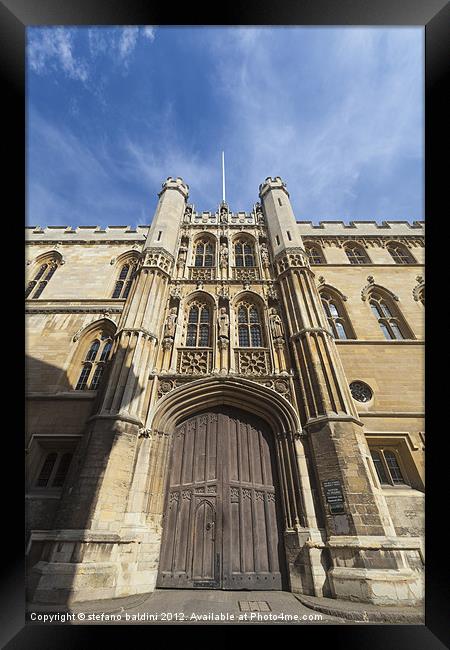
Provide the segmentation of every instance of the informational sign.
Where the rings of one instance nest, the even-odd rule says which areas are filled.
[[[325,494],[325,497],[330,509],[330,514],[339,514],[345,512],[344,505],[344,496],[343,496],[341,484],[339,480],[328,480],[322,482]]]

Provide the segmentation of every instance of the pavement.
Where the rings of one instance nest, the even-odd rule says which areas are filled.
[[[422,608],[406,607],[383,607],[340,600],[299,595],[284,591],[239,591],[160,589],[151,593],[107,600],[76,603],[64,608],[30,605],[27,614],[27,621],[32,624],[121,625],[168,625],[180,624],[207,625],[240,624],[244,625],[265,624],[335,625],[348,624],[424,624],[424,617]]]

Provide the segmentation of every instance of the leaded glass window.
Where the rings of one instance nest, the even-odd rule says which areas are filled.
[[[102,333],[100,336],[92,341],[83,360],[80,374],[75,389],[78,390],[97,390],[102,376],[109,358],[112,347],[112,341],[108,334]]]
[[[371,262],[361,245],[354,243],[344,245],[344,249],[349,260],[351,264],[357,265],[358,264],[366,264]]]
[[[260,313],[258,309],[254,304],[246,303],[241,303],[238,308],[237,312],[238,328],[238,335],[239,347],[263,347],[264,343],[263,339]]]
[[[59,488],[63,486],[65,480],[72,460],[73,454],[68,452],[57,451],[53,451],[46,454],[42,466],[35,484],[38,488],[47,488],[54,487]]]
[[[194,263],[194,267],[211,267],[215,266],[214,261],[215,251],[215,247],[213,242],[209,240],[200,240],[195,244]]]
[[[251,267],[255,266],[254,248],[251,242],[246,240],[240,240],[234,244],[235,264],[236,267]]]
[[[186,346],[191,347],[210,347],[211,311],[209,306],[203,303],[195,303],[190,306],[188,314],[187,334],[186,339]]]
[[[409,484],[400,465],[400,455],[398,450],[390,449],[386,449],[380,446],[380,447],[370,449],[371,455],[377,474],[379,480],[382,485],[409,485]]]
[[[118,278],[115,284],[112,296],[113,299],[126,299],[128,296],[132,286],[134,278],[136,277],[137,259],[132,258],[122,265]]]
[[[396,264],[414,264],[415,260],[409,251],[403,245],[394,243],[387,244],[387,249],[392,257]]]
[[[311,264],[321,264],[325,263],[325,260],[319,245],[305,244],[305,249],[308,255],[309,260]]]
[[[41,265],[33,277],[33,279],[28,283],[25,294],[25,298],[35,299],[39,298],[58,267],[58,262],[55,258],[51,258]]]
[[[335,339],[345,340],[353,337],[350,325],[344,308],[341,302],[341,299],[327,291],[320,291],[321,301],[331,330]]]
[[[388,299],[380,294],[373,292],[370,296],[369,303],[373,314],[377,319],[384,336],[388,340],[401,340],[406,338],[396,309],[390,302],[388,305]]]

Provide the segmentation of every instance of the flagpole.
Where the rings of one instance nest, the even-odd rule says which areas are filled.
[[[225,176],[224,157],[224,151],[222,151],[222,189],[223,198],[222,200],[224,204],[225,202]]]

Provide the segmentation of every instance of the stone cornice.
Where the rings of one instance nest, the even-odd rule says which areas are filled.
[[[69,304],[75,301],[63,300],[42,301],[38,299],[36,300],[26,300],[25,307],[25,313],[39,313],[44,314],[49,313],[90,313],[107,315],[110,314],[120,314],[123,310],[124,300],[113,301],[116,304],[111,304],[109,300],[99,300],[96,305],[96,300],[88,301],[76,301],[81,304]]]

